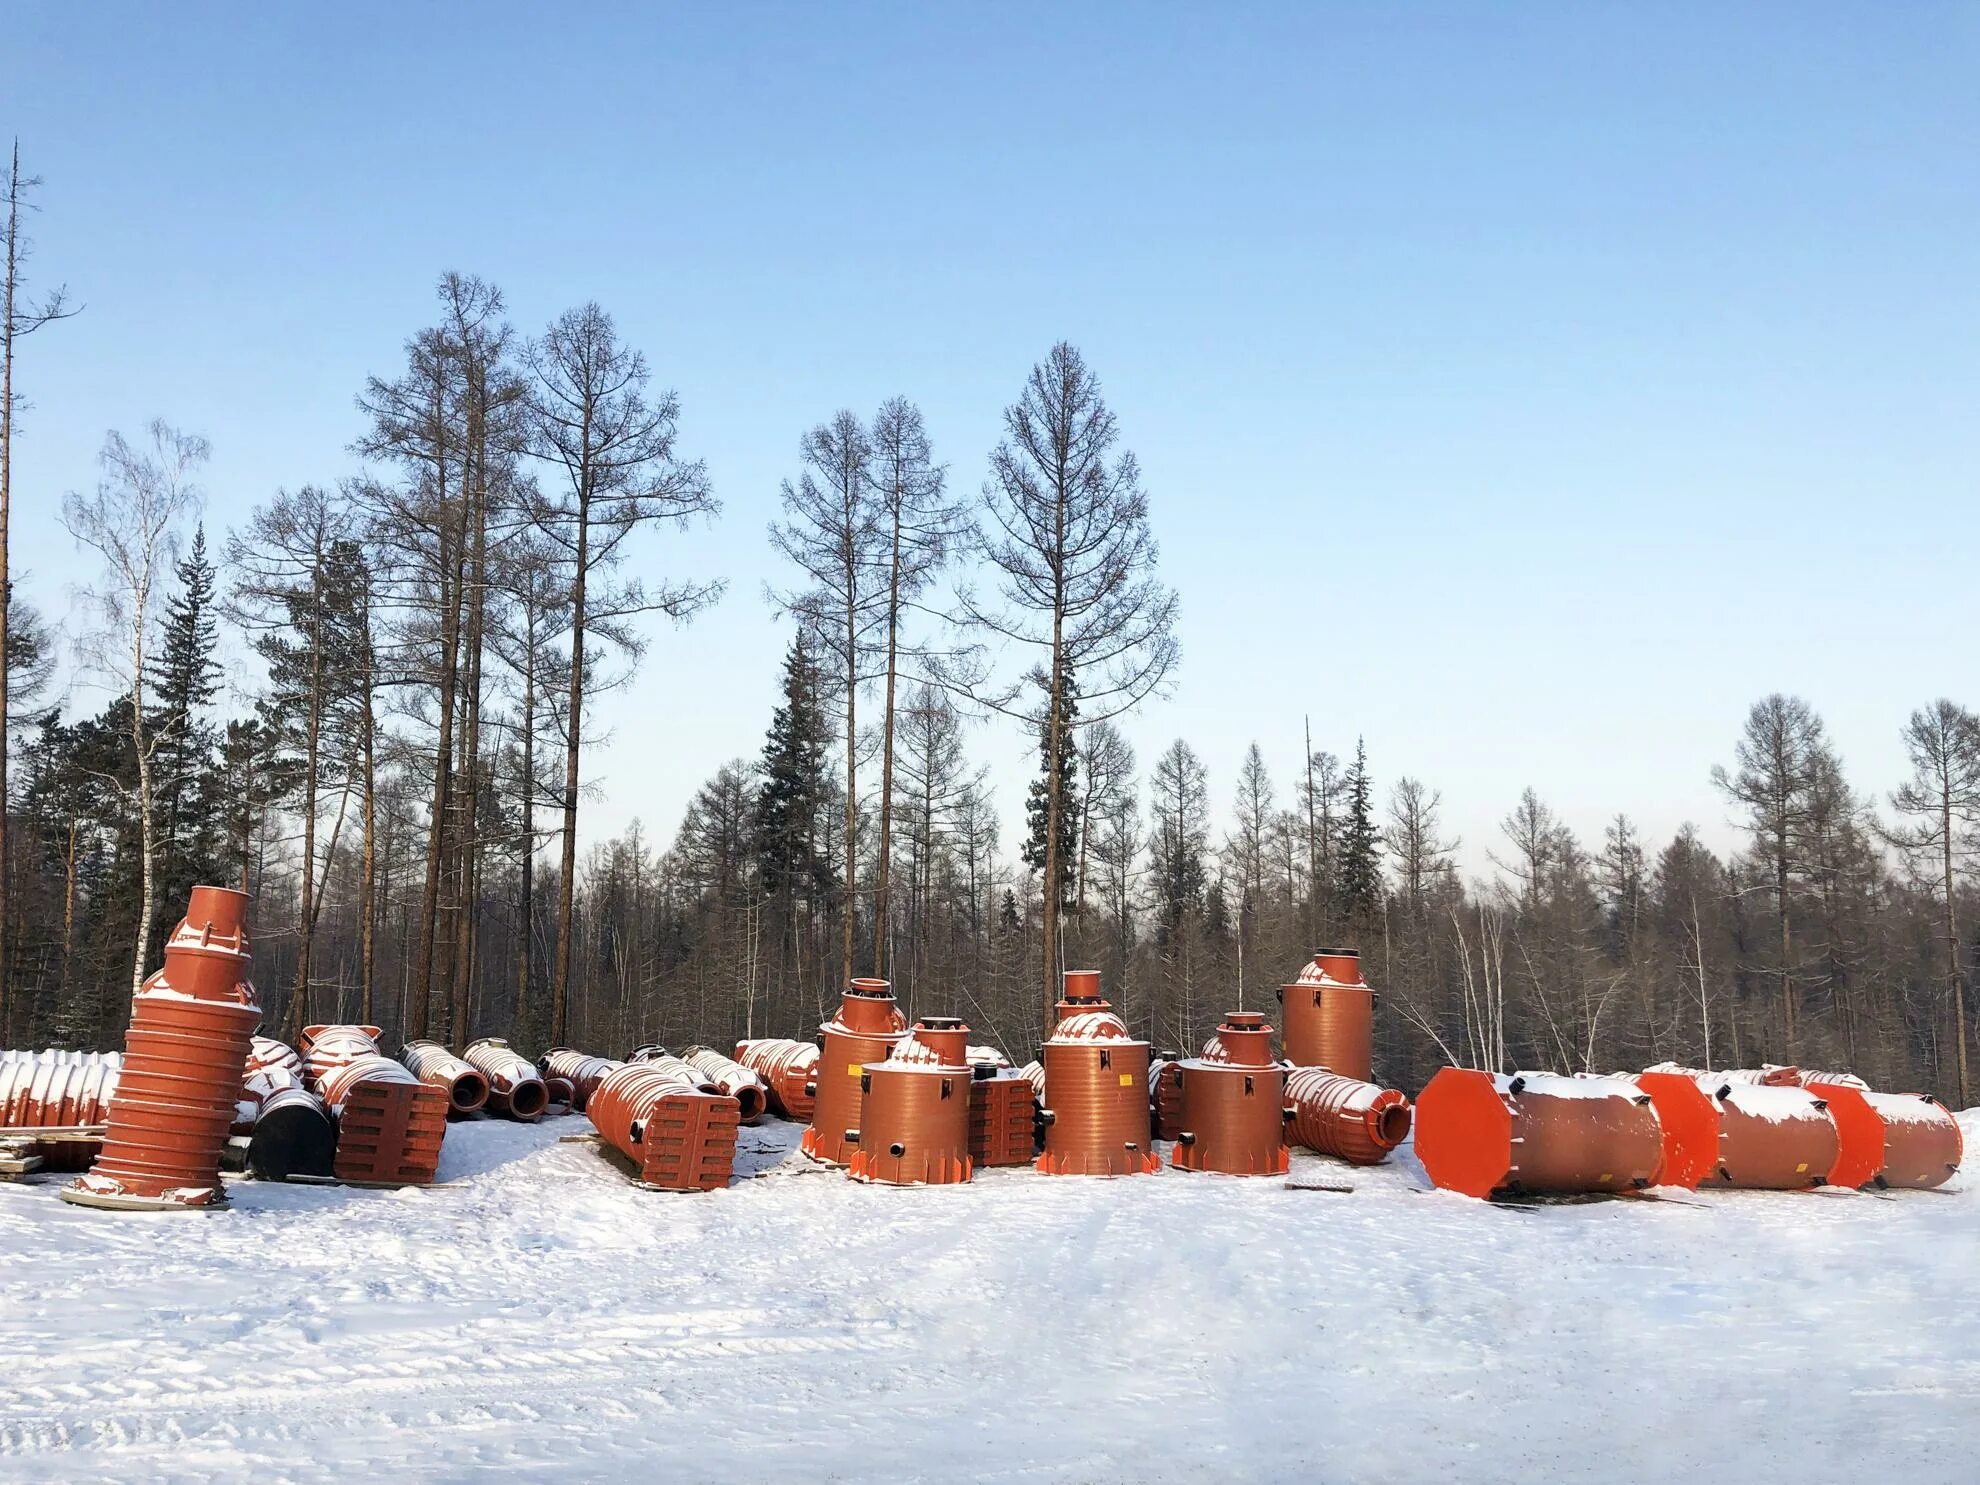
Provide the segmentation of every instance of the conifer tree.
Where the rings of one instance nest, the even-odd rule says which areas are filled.
[[[1364,928],[1372,924],[1381,909],[1381,881],[1379,869],[1380,834],[1373,815],[1372,788],[1368,774],[1364,742],[1358,738],[1355,759],[1345,780],[1345,811],[1335,886],[1336,910],[1351,927]]]
[[[157,710],[152,726],[158,741],[155,766],[158,777],[160,890],[167,907],[184,899],[191,886],[216,876],[219,866],[213,791],[217,730],[207,714],[218,694],[222,671],[216,657],[217,625],[214,565],[209,560],[203,526],[198,527],[188,553],[175,567],[181,589],[169,600],[151,682]],[[153,937],[161,937],[170,924],[162,919]]]
[[[783,668],[782,703],[775,709],[762,754],[762,783],[756,799],[755,852],[764,892],[777,906],[784,940],[794,960],[798,958],[797,902],[801,896],[808,906],[830,891],[833,881],[830,863],[819,850],[818,822],[830,793],[825,772],[830,730],[820,693],[822,677],[802,631],[787,650]]]
[[[1077,784],[1080,762],[1075,731],[1079,712],[1077,685],[1070,675],[1063,684],[1060,705],[1062,732],[1058,758],[1059,775],[1056,850],[1047,850],[1047,835],[1053,815],[1050,775],[1053,764],[1052,733],[1042,707],[1039,722],[1039,772],[1026,795],[1027,835],[1020,855],[1027,866],[1042,874],[1051,861],[1057,876],[1057,901],[1061,911],[1072,912],[1077,888],[1078,843],[1081,835],[1081,799]],[[1052,890],[1041,882],[1041,891]]]

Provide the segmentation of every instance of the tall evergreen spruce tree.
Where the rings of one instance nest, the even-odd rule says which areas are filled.
[[[1021,853],[1024,863],[1036,872],[1043,872],[1049,859],[1056,863],[1058,903],[1063,910],[1072,912],[1077,885],[1076,870],[1081,821],[1079,792],[1076,786],[1080,759],[1074,733],[1078,716],[1078,692],[1073,678],[1069,676],[1063,681],[1060,708],[1062,742],[1059,759],[1059,805],[1057,851],[1047,853],[1047,834],[1051,811],[1050,771],[1052,754],[1050,729],[1044,713],[1049,711],[1049,694],[1042,707],[1039,723],[1039,774],[1026,795],[1027,834]],[[1038,677],[1042,689],[1047,685],[1044,676]],[[1041,892],[1051,890],[1041,883]]]
[[[1335,886],[1337,912],[1349,927],[1361,928],[1372,924],[1379,915],[1381,904],[1381,881],[1379,871],[1379,831],[1373,818],[1372,789],[1366,764],[1365,743],[1358,738],[1355,760],[1345,780],[1346,808]]]
[[[798,899],[812,903],[829,894],[834,884],[830,861],[819,847],[819,816],[830,794],[826,772],[830,726],[820,697],[821,674],[802,633],[792,643],[783,662],[782,704],[775,709],[762,754],[762,783],[756,803],[755,849],[764,891],[780,913],[786,943],[795,944]]]
[[[222,671],[216,656],[215,568],[209,560],[203,526],[197,529],[187,556],[175,568],[181,590],[167,603],[160,650],[152,670],[159,820],[159,899],[163,909],[154,927],[151,960],[155,959],[192,885],[218,881],[221,865],[215,800],[217,729],[209,714],[219,691]]]

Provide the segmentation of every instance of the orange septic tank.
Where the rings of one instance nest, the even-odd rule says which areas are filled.
[[[572,1110],[582,1113],[590,1096],[604,1077],[623,1064],[613,1060],[585,1054],[569,1048],[554,1048],[539,1056],[537,1067],[546,1080],[562,1079],[572,1090]]]
[[[1716,1165],[1699,1181],[1702,1187],[1735,1187],[1765,1189],[1800,1189],[1827,1184],[1841,1154],[1841,1133],[1825,1099],[1799,1087],[1723,1081],[1720,1074],[1705,1073],[1694,1080],[1712,1096],[1720,1114]]]
[[[1171,1164],[1180,1169],[1246,1176],[1284,1174],[1289,1168],[1284,1069],[1271,1059],[1271,1029],[1260,1012],[1228,1012],[1214,1037],[1215,1060],[1209,1056],[1181,1061],[1181,1127],[1171,1153]]]
[[[788,1120],[808,1123],[813,1116],[819,1048],[812,1043],[780,1038],[739,1040],[735,1048],[735,1061],[758,1074],[769,1088],[773,1112]]]
[[[862,1081],[867,1064],[884,1061],[907,1032],[907,1024],[895,1001],[888,980],[857,977],[845,990],[837,1016],[821,1025],[822,1045],[814,1080],[815,1090],[811,1125],[801,1138],[804,1153],[828,1164],[846,1165],[854,1148],[845,1138],[846,1131],[862,1127]]]
[[[1283,1013],[1282,1039],[1287,1060],[1296,1067],[1324,1067],[1335,1073],[1364,1082],[1372,1081],[1372,1040],[1374,993],[1361,976],[1358,951],[1338,948],[1319,948],[1295,980],[1279,990]]]
[[[959,1018],[931,1017],[918,1020],[910,1034],[895,1045],[888,1059],[868,1064],[862,1077],[861,1127],[844,1132],[848,1143],[855,1144],[848,1165],[848,1176],[861,1181],[896,1185],[953,1184],[970,1181],[974,1165],[969,1153],[969,1101],[973,1072],[966,1062],[967,1028]]]
[[[1447,1067],[1437,1073],[1415,1102],[1415,1150],[1431,1180],[1438,1187],[1481,1198],[1628,1191],[1657,1183],[1662,1159],[1662,1133],[1650,1096],[1625,1079],[1524,1073],[1511,1077],[1484,1071]]]
[[[712,1190],[726,1186],[731,1178],[739,1120],[737,1100],[702,1086],[695,1072],[675,1059],[615,1064],[586,1097],[585,1113],[603,1138],[638,1166],[640,1182],[653,1189]]]
[[[1827,1081],[1837,1074],[1808,1074],[1802,1086],[1807,1092],[1823,1100],[1838,1129],[1841,1150],[1829,1178],[1832,1183],[1854,1187],[1929,1189],[1941,1185],[1956,1173],[1963,1156],[1963,1140],[1956,1120],[1944,1106],[1928,1095],[1881,1093],[1864,1088],[1859,1081]]]
[[[1293,1112],[1290,1132],[1292,1140],[1306,1148],[1359,1164],[1376,1164],[1408,1136],[1412,1121],[1409,1100],[1398,1090],[1348,1078],[1317,1067],[1295,1067],[1287,1076],[1285,1100]]]
[[[1015,1068],[973,1061],[969,1103],[969,1154],[977,1168],[1030,1165],[1036,1153],[1037,1098],[1031,1081]]]
[[[305,1078],[338,1119],[334,1171],[338,1180],[356,1184],[429,1184],[436,1176],[445,1130],[449,1099],[443,1089],[422,1081],[400,1062],[383,1056],[377,1048],[378,1027],[345,1024],[306,1026],[301,1039]]]
[[[1150,1147],[1149,1043],[1135,1040],[1102,996],[1098,971],[1066,971],[1056,1027],[1042,1047],[1044,1148],[1035,1169],[1054,1175],[1132,1175],[1159,1171],[1160,1161]]]
[[[164,967],[147,979],[135,997],[117,1089],[110,1103],[102,1152],[90,1171],[60,1193],[63,1199],[85,1205],[145,1209],[212,1207],[226,1204],[218,1173],[221,1154],[233,1123],[252,1034],[261,1014],[248,975],[251,958],[244,893],[201,885],[192,889],[186,916],[166,941]]]
[[[468,1045],[463,1052],[464,1060],[486,1078],[488,1086],[487,1109],[523,1122],[533,1122],[541,1116],[549,1101],[548,1090],[535,1064],[515,1052],[505,1039],[483,1038]]]
[[[440,1043],[429,1040],[414,1040],[403,1045],[398,1058],[419,1080],[442,1090],[448,1097],[450,1115],[465,1116],[483,1108],[491,1097],[488,1077],[464,1059],[456,1056]]]

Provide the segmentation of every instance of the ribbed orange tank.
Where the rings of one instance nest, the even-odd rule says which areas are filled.
[[[671,1058],[667,1063],[620,1063],[599,1082],[588,1099],[585,1112],[602,1137],[638,1166],[640,1181],[654,1188],[681,1190],[713,1190],[726,1186],[731,1178],[738,1124],[736,1099],[704,1089]]]
[[[540,1117],[548,1103],[548,1092],[535,1065],[515,1052],[504,1039],[484,1038],[466,1046],[463,1059],[486,1078],[488,1085],[487,1107],[490,1111],[524,1122],[531,1122]]]
[[[1434,1185],[1480,1198],[1627,1191],[1656,1183],[1664,1147],[1658,1119],[1649,1095],[1623,1078],[1567,1078],[1526,1072],[1515,1077],[1447,1067],[1437,1073],[1415,1101],[1416,1151]]]
[[[490,1089],[487,1077],[464,1059],[456,1056],[440,1043],[428,1039],[405,1043],[398,1059],[421,1081],[437,1088],[447,1095],[450,1115],[463,1116],[480,1110],[489,1101]]]
[[[1283,1042],[1287,1060],[1297,1067],[1324,1067],[1338,1074],[1364,1082],[1372,1081],[1372,1034],[1375,995],[1362,977],[1357,950],[1334,948],[1320,948],[1296,979],[1280,990],[1283,1013]]]
[[[973,1064],[969,1103],[969,1152],[973,1165],[978,1168],[1029,1165],[1036,1155],[1036,1099],[1032,1083],[1015,1069]]]
[[[822,1048],[816,1073],[812,1120],[800,1143],[805,1153],[828,1164],[848,1164],[854,1147],[845,1140],[845,1130],[861,1128],[863,1097],[861,1082],[868,1064],[884,1061],[908,1029],[886,980],[863,978],[853,980],[843,995],[838,1015],[821,1026]]]
[[[583,1113],[590,1095],[608,1074],[623,1064],[613,1060],[581,1053],[569,1048],[556,1048],[545,1052],[538,1060],[539,1071],[547,1078],[563,1078],[571,1085],[573,1092],[573,1111]]]
[[[1161,1163],[1149,1145],[1148,1042],[1135,1040],[1101,995],[1098,971],[1067,971],[1057,1026],[1042,1048],[1044,1148],[1036,1163],[1036,1169],[1052,1175],[1132,1175],[1157,1172]]]
[[[219,1174],[220,1155],[234,1121],[252,1034],[261,1014],[247,973],[251,962],[244,893],[202,885],[191,891],[187,914],[166,942],[164,967],[149,978],[133,1000],[132,1018],[115,1096],[111,1100],[102,1152],[91,1171],[61,1192],[64,1199],[86,1205],[164,1209],[225,1205]]]
[[[1294,1112],[1290,1130],[1292,1140],[1303,1147],[1357,1164],[1377,1164],[1408,1135],[1411,1125],[1410,1101],[1400,1091],[1341,1076],[1322,1068],[1297,1068],[1287,1075],[1286,1100]]]
[[[773,1112],[786,1120],[809,1123],[814,1111],[819,1048],[811,1043],[779,1038],[742,1040],[735,1045],[735,1060],[758,1074],[769,1087]]]
[[[1182,1131],[1182,1059],[1172,1056],[1151,1063],[1149,1074],[1151,1093],[1151,1134],[1157,1140],[1174,1141]]]
[[[851,1179],[897,1185],[955,1184],[970,1181],[974,1166],[969,1153],[969,1094],[973,1075],[965,1061],[967,1028],[959,1018],[928,1018],[917,1021],[911,1034],[896,1044],[888,1059],[867,1065],[862,1081],[862,1123],[847,1167]]]
[[[371,1025],[306,1026],[301,1039],[305,1076],[338,1121],[334,1173],[339,1180],[355,1184],[394,1185],[431,1183],[436,1175],[449,1111],[446,1091],[420,1080],[404,1064],[384,1056],[376,1047],[380,1029]]]
[[[1290,1165],[1286,1134],[1285,1071],[1271,1060],[1271,1030],[1260,1013],[1228,1012],[1215,1037],[1218,1059],[1186,1059],[1181,1064],[1181,1130],[1172,1149],[1171,1162],[1176,1168],[1242,1176],[1285,1174]]]

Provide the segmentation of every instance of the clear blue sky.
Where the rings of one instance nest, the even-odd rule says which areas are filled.
[[[457,267],[500,283],[523,329],[586,297],[602,301],[683,399],[682,447],[706,460],[727,510],[715,528],[645,546],[652,571],[727,575],[730,597],[687,634],[660,633],[636,687],[610,701],[601,824],[639,815],[664,840],[690,790],[726,758],[758,749],[783,640],[760,595],[774,568],[763,532],[805,426],[900,391],[920,401],[957,488],[978,487],[1002,409],[1055,338],[1083,347],[1143,463],[1167,573],[1183,594],[1185,663],[1175,695],[1130,726],[1144,763],[1179,733],[1206,757],[1221,812],[1245,743],[1258,738],[1287,791],[1306,712],[1318,743],[1345,753],[1365,733],[1378,784],[1412,772],[1438,788],[1472,865],[1529,782],[1589,839],[1621,808],[1660,838],[1689,817],[1726,842],[1725,809],[1707,783],[1757,694],[1800,691],[1827,717],[1857,784],[1883,792],[1902,774],[1897,727],[1938,693],[1979,703],[1980,10],[1955,6],[951,6],[23,5],[0,11],[0,126],[45,178],[36,273],[68,282],[88,311],[24,346],[15,551],[29,597],[58,616],[84,566],[55,520],[61,492],[89,484],[102,432],[160,415],[211,437],[209,525],[226,529],[275,488],[350,473],[354,391],[431,315],[435,275]],[[1013,823],[1029,746],[1003,725],[976,734]]]

